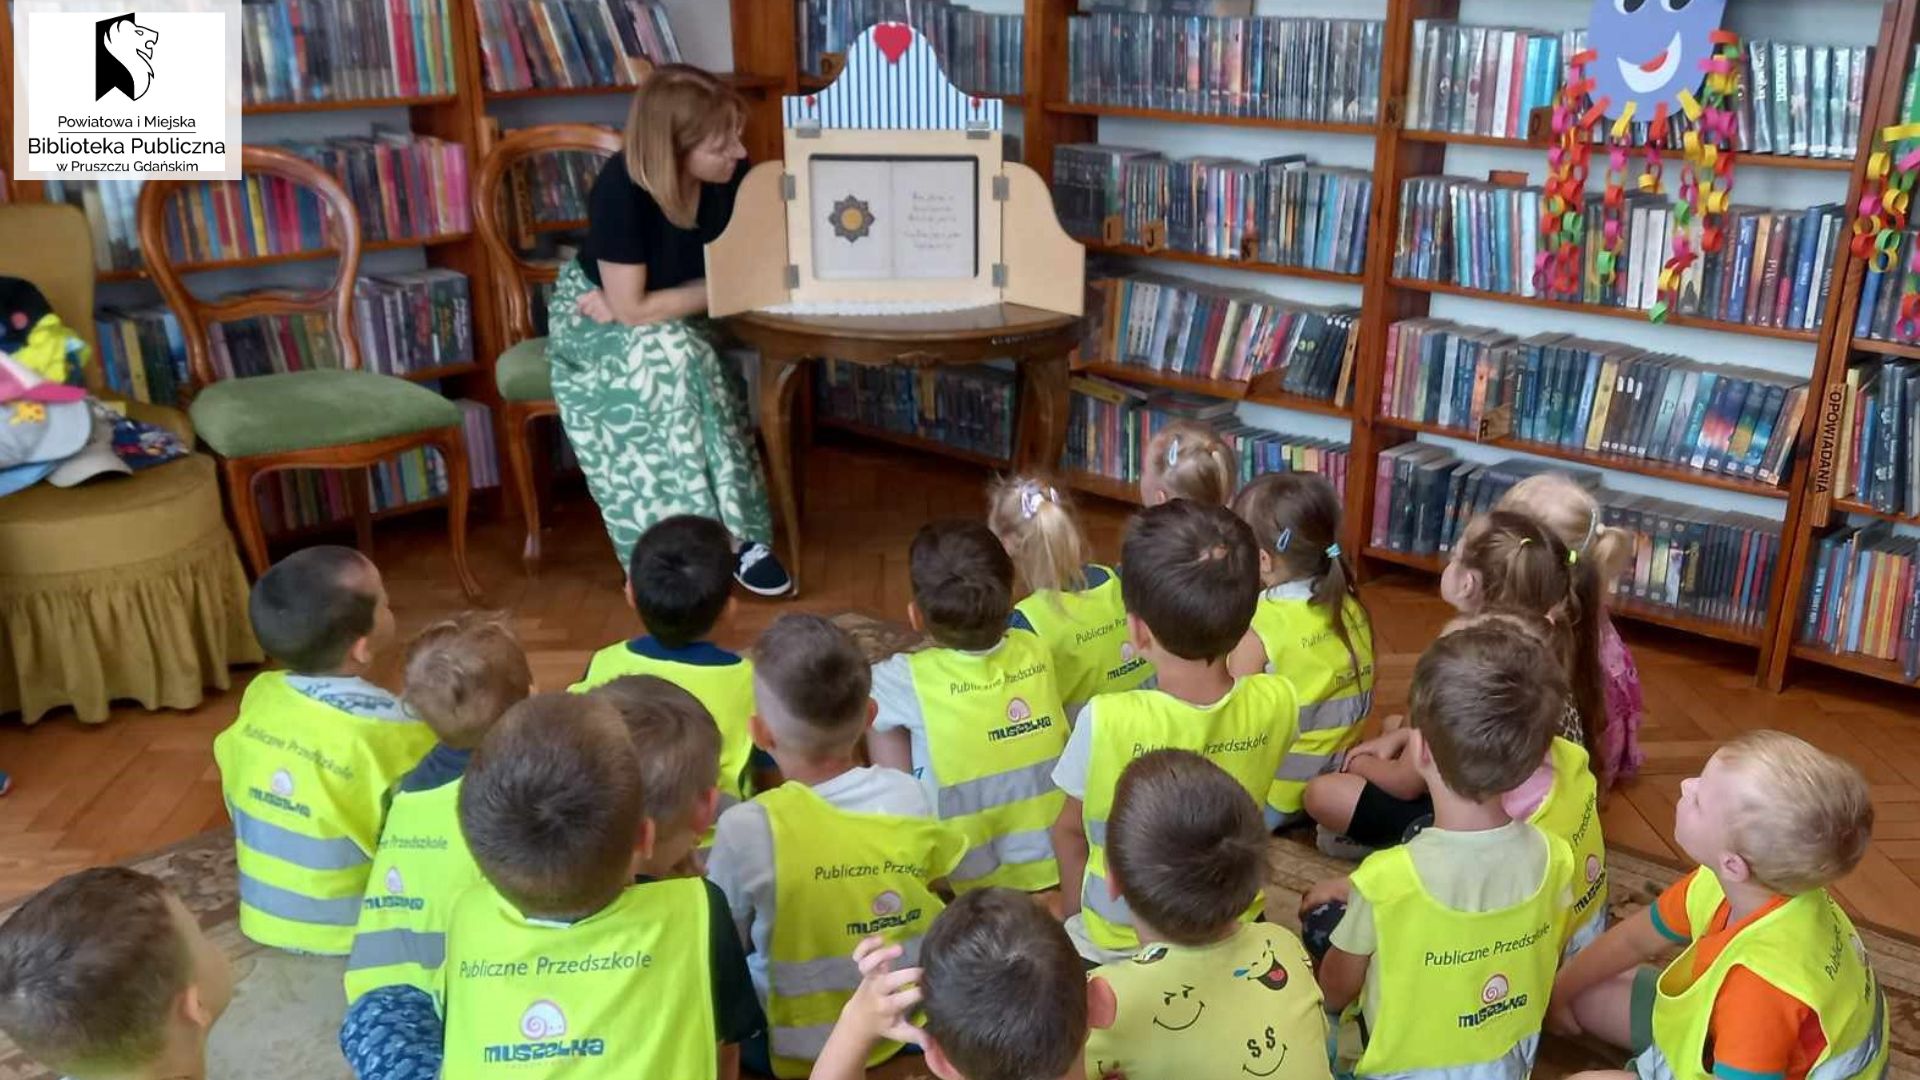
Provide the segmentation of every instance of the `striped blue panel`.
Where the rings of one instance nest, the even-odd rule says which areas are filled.
[[[965,130],[978,125],[997,132],[1003,125],[1003,103],[995,98],[971,98],[948,81],[930,45],[917,30],[911,30],[911,44],[892,62],[874,41],[877,30],[905,24],[880,24],[868,30],[848,50],[846,67],[836,81],[816,94],[783,97],[784,126],[874,130]]]

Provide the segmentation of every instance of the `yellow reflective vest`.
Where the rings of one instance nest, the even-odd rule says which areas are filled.
[[[771,834],[775,876],[774,921],[767,967],[769,1043],[775,1076],[783,1078],[806,1077],[861,977],[850,955],[863,938],[877,934],[907,949],[899,967],[917,964],[921,938],[945,905],[929,886],[954,871],[967,846],[959,830],[933,819],[848,811],[833,806],[806,785],[789,782],[754,799],[765,809]],[[897,1054],[901,1044],[882,1040],[868,1057],[869,1068]]]
[[[1088,699],[1098,694],[1137,688],[1153,676],[1152,666],[1145,658],[1136,656],[1128,639],[1118,571],[1103,565],[1091,564],[1084,568],[1088,587],[1077,591],[1041,590],[1016,604],[1017,620],[1023,619],[1048,649],[1066,716],[1071,721]]]
[[[1711,1076],[1706,1059],[1713,1004],[1730,969],[1740,965],[1814,1010],[1826,1040],[1826,1048],[1808,1073],[1808,1080],[1845,1080],[1852,1077],[1877,1078],[1885,1074],[1890,1050],[1889,1022],[1884,996],[1869,965],[1865,947],[1849,918],[1825,889],[1815,889],[1792,898],[1739,931],[1702,974],[1692,975],[1700,929],[1710,925],[1725,896],[1717,877],[1703,867],[1694,874],[1685,896],[1688,918],[1696,939],[1660,975],[1653,1011],[1653,1045],[1633,1063],[1645,1080],[1707,1080]]]
[[[445,933],[453,900],[483,878],[460,829],[457,806],[461,780],[457,778],[427,790],[394,792],[364,896],[345,975],[345,986],[349,1003],[382,986],[405,985],[432,993],[445,951]]]
[[[1069,734],[1046,649],[1035,635],[1017,630],[1006,633],[999,646],[983,655],[947,648],[926,649],[907,658],[931,762],[915,762],[916,769],[931,765],[938,783],[934,813],[964,834],[970,847],[950,878],[957,891],[996,885],[1035,892],[1056,886],[1060,878],[1049,832],[1065,800],[1052,781],[1052,771]]]
[[[666,1080],[704,1080],[717,1072],[717,1020],[713,1011],[708,887],[702,879],[680,878],[629,886],[605,909],[570,926],[529,920],[486,884],[471,888],[456,901],[450,920],[440,1002],[445,1028],[442,1080],[493,1076],[609,1080],[644,1077]]]
[[[310,698],[289,684],[286,671],[260,673],[247,687],[237,719],[213,741],[224,797],[235,830],[240,929],[259,944],[314,954],[345,955],[350,950],[390,787],[432,747],[436,737],[424,723],[363,717]]]
[[[1251,627],[1266,649],[1268,672],[1284,676],[1293,683],[1300,700],[1299,737],[1277,770],[1264,801],[1271,825],[1300,814],[1307,780],[1338,767],[1341,754],[1356,741],[1360,725],[1370,712],[1375,675],[1374,651],[1370,622],[1361,603],[1349,596],[1343,609],[1353,649],[1352,657],[1340,639],[1326,609],[1304,598],[1276,597],[1270,589],[1257,605]]]
[[[1608,891],[1605,844],[1597,804],[1597,783],[1589,767],[1587,750],[1570,740],[1556,735],[1551,745],[1549,761],[1554,774],[1551,790],[1528,821],[1569,844],[1574,860],[1573,905],[1570,914],[1565,955],[1571,956],[1599,937],[1606,927]]]
[[[1558,963],[1565,918],[1564,897],[1573,875],[1572,853],[1563,841],[1543,833],[1550,855],[1539,889],[1523,902],[1490,912],[1463,912],[1441,904],[1426,891],[1405,845],[1371,854],[1352,875],[1352,884],[1372,906],[1377,942],[1366,977],[1378,981],[1378,1015],[1366,1015],[1369,1041],[1355,1069],[1355,1076],[1406,1075],[1442,1071],[1451,1080],[1523,1080],[1531,1070]]]
[[[733,656],[732,663],[694,663],[646,655],[635,650],[631,643],[623,642],[596,651],[584,678],[568,688],[570,692],[583,693],[626,675],[653,675],[681,687],[700,701],[712,715],[721,733],[721,751],[717,784],[721,797],[719,809],[723,810],[747,796],[747,767],[753,748],[749,720],[754,710],[753,666],[748,658]],[[716,658],[733,655],[714,648]]]
[[[1106,825],[1119,775],[1132,760],[1154,750],[1169,748],[1190,750],[1208,758],[1239,782],[1257,802],[1265,798],[1277,766],[1294,739],[1298,711],[1295,691],[1287,679],[1273,675],[1254,675],[1238,679],[1226,695],[1209,706],[1196,706],[1159,690],[1139,690],[1099,696],[1089,703],[1088,722],[1094,724],[1083,805],[1083,822],[1090,851],[1081,896],[1083,925],[1089,938],[1104,950],[1128,953],[1140,945],[1125,899],[1114,899],[1106,877]],[[1245,916],[1250,919],[1259,912],[1264,898],[1257,897]]]

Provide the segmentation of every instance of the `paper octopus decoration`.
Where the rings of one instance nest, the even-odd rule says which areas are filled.
[[[1884,274],[1894,271],[1902,236],[1907,230],[1916,175],[1920,175],[1920,102],[1910,102],[1902,122],[1880,130],[1869,163],[1850,245],[1854,255],[1868,262],[1871,270]],[[1915,245],[1902,274],[1898,312],[1892,328],[1896,339],[1906,343],[1920,340],[1920,245]]]
[[[1594,0],[1586,47],[1568,59],[1566,77],[1552,115],[1554,138],[1541,216],[1542,251],[1536,266],[1536,284],[1549,295],[1580,296],[1583,248],[1588,230],[1583,214],[1594,128],[1605,118],[1607,165],[1594,273],[1601,286],[1613,284],[1626,231],[1627,161],[1637,122],[1645,122],[1645,167],[1634,185],[1640,193],[1663,194],[1662,148],[1682,115],[1684,166],[1681,170],[1671,250],[1659,278],[1659,300],[1648,314],[1654,322],[1663,322],[1674,306],[1681,278],[1699,255],[1717,250],[1724,243],[1723,220],[1732,187],[1740,46],[1736,35],[1720,29],[1726,0]]]

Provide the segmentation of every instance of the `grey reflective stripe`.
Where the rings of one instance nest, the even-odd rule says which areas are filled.
[[[1346,697],[1333,699],[1302,706],[1300,710],[1298,730],[1303,733],[1349,727],[1363,719],[1371,708],[1371,691]]]
[[[824,1048],[834,1025],[830,1023],[800,1027],[772,1027],[769,1039],[771,1053],[776,1057],[809,1060],[817,1059]]]
[[[241,903],[268,915],[296,922],[324,925],[352,927],[357,924],[360,901],[358,896],[329,899],[315,898],[264,882],[243,873],[239,877],[239,898]]]
[[[1106,843],[1106,835],[1107,823],[1105,819],[1085,819],[1084,824],[1084,831],[1090,846],[1104,847]]]
[[[1639,1080],[1676,1080],[1675,1075],[1670,1062],[1656,1044],[1650,1046],[1630,1062],[1630,1069],[1637,1074]]]
[[[1089,871],[1083,883],[1081,905],[1108,922],[1128,926],[1133,926],[1131,911],[1124,898],[1115,898],[1106,879]]]
[[[1883,991],[1876,991],[1873,1022],[1865,1039],[1846,1052],[1833,1055],[1809,1072],[1807,1080],[1842,1080],[1865,1075],[1866,1071],[1880,1054],[1886,1025],[1885,997]]]
[[[441,933],[422,932],[405,929],[390,929],[356,934],[347,965],[349,971],[414,963],[427,969],[437,969],[444,963],[445,935]]]
[[[971,849],[961,860],[950,876],[954,882],[968,882],[987,876],[1003,865],[1022,865],[1043,862],[1054,857],[1050,829],[1038,829],[999,836]]]
[[[850,956],[830,956],[802,962],[771,962],[768,967],[770,991],[780,997],[792,997],[825,992],[853,992],[861,982],[857,965]],[[923,934],[901,942],[906,951],[897,966],[910,967],[917,962]]]
[[[1526,1080],[1533,1068],[1540,1036],[1536,1033],[1522,1040],[1495,1061],[1473,1064],[1382,1073],[1357,1074],[1371,1080]],[[1642,1080],[1652,1080],[1643,1073]]]
[[[1053,790],[1052,775],[1056,762],[1054,757],[1027,766],[941,787],[937,794],[938,818],[948,820],[974,814],[1049,793]]]
[[[1603,934],[1607,925],[1607,912],[1605,904],[1596,904],[1595,909],[1586,921],[1572,932],[1563,950],[1562,963],[1568,961],[1589,946]]]
[[[1282,759],[1275,771],[1275,780],[1282,781],[1304,782],[1313,778],[1328,770],[1336,756],[1332,754],[1289,754]]]
[[[356,842],[346,838],[325,839],[303,835],[251,815],[229,803],[228,807],[237,840],[251,850],[310,870],[325,871],[353,868],[369,863],[372,859]]]

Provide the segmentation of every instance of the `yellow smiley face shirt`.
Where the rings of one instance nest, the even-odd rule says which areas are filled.
[[[1197,1077],[1248,1080],[1326,1080],[1329,1076],[1326,1017],[1307,954],[1296,935],[1272,923],[1242,924],[1231,938],[1207,946],[1185,946],[1160,943],[1145,946],[1129,960],[1101,966],[1092,975],[1111,984],[1118,1004],[1113,1027],[1089,1032],[1085,1062],[1089,1078],[1121,1071],[1129,1080],[1192,1080]]]

